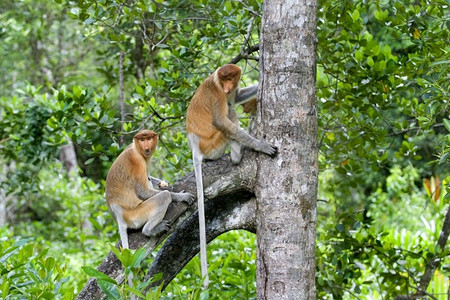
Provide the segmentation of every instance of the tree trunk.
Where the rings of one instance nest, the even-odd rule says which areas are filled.
[[[73,142],[68,138],[67,139],[67,144],[61,147],[60,152],[59,158],[60,160],[64,165],[70,177],[71,176],[78,173],[78,166],[76,154]]]
[[[285,2],[265,1],[262,25],[260,95],[257,136],[267,136],[268,141],[277,146],[279,153],[275,158],[247,150],[240,165],[232,165],[228,156],[203,164],[207,229],[207,239],[211,240],[225,231],[238,228],[254,231],[255,227],[258,238],[257,299],[315,299],[315,233],[318,165],[317,158],[318,149],[317,134],[317,105],[315,97],[316,19],[317,1],[307,4],[289,0]],[[164,287],[198,251],[198,233],[197,216],[191,214],[197,209],[195,204],[173,213],[170,206],[165,218],[173,224],[173,236],[167,239],[150,268],[147,278],[157,273],[163,273]],[[121,283],[123,279],[123,271],[117,259],[111,254],[98,269]],[[172,229],[161,237],[148,240],[139,232],[130,236],[131,247],[146,246],[149,252],[171,233]],[[96,299],[104,297],[93,278],[76,299]],[[195,177],[192,173],[174,184],[174,191],[184,190],[195,194]]]
[[[261,99],[258,121],[259,137],[267,135],[267,140],[278,147],[279,154],[273,159],[259,154],[258,174],[255,192],[257,200],[256,217],[256,226],[258,239],[257,280],[257,299],[315,299],[315,237],[318,164],[317,119],[317,104],[315,96],[316,23],[317,1],[295,1],[265,1],[261,32],[261,63],[259,99]]]

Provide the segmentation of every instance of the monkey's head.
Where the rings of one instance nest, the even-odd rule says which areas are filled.
[[[231,64],[227,64],[218,69],[218,76],[220,80],[223,89],[226,94],[229,94],[233,92],[238,88],[241,75],[241,70],[237,65]]]
[[[139,152],[144,158],[149,159],[153,154],[156,148],[158,141],[158,135],[154,132],[150,130],[140,130],[134,137],[134,144],[136,148]]]

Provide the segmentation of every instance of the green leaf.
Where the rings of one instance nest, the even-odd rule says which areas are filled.
[[[326,136],[330,141],[334,141],[335,140],[335,136],[334,132],[326,132]]]
[[[73,86],[72,90],[74,95],[76,98],[80,98],[82,93],[82,91],[79,87],[75,85],[76,86]]]
[[[446,152],[448,153],[443,154],[439,160],[439,164],[443,164],[445,161],[446,163],[446,161],[450,155],[450,152]],[[446,196],[446,197],[450,195],[450,194],[449,192]]]
[[[130,270],[128,269],[132,266],[133,257],[132,250],[128,249],[122,249],[122,251],[121,251],[114,246],[116,245],[111,244],[110,247],[111,250],[116,256],[120,261],[126,270],[126,272]]]
[[[116,285],[115,285],[108,281],[102,280],[98,280],[97,283],[98,285],[105,294],[107,295],[108,299],[115,299],[119,300],[122,299]]]
[[[140,95],[144,97],[145,97],[145,93],[142,87],[138,85],[136,87],[136,92]]]
[[[143,259],[144,260],[147,256],[147,252],[145,248],[144,247],[139,249],[134,253],[134,254],[132,258],[131,267],[133,267],[134,268],[139,266]]]
[[[85,165],[89,165],[90,164],[95,160],[95,158],[91,158],[85,161]]]
[[[376,10],[374,14],[376,19],[380,21],[384,21],[387,17],[388,15],[388,11],[386,10]]]
[[[361,62],[364,57],[363,53],[364,52],[360,49],[356,51],[355,54],[355,58],[358,62],[359,63]]]
[[[450,120],[448,119],[443,119],[443,123],[446,129],[450,132]]]
[[[10,284],[8,280],[4,280],[1,287],[2,292],[2,296],[5,300],[6,298],[6,297],[9,293]]]
[[[101,280],[107,282],[117,285],[117,282],[113,279],[108,276],[102,272],[99,271],[93,268],[87,266],[83,266],[82,269],[86,274],[97,279],[97,280]]]
[[[354,10],[352,14],[351,15],[353,21],[355,22],[359,20],[360,16],[360,14],[358,10]]]

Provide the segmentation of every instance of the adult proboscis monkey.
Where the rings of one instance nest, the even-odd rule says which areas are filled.
[[[205,288],[209,283],[206,254],[206,239],[204,209],[204,196],[201,164],[203,159],[216,159],[223,155],[226,148],[230,143],[231,161],[236,165],[242,160],[242,145],[271,156],[276,154],[277,148],[262,140],[256,139],[240,128],[234,105],[243,103],[256,98],[257,85],[239,89],[239,84],[241,76],[241,69],[233,64],[228,64],[219,68],[200,85],[192,99],[187,110],[186,121],[186,127],[188,143],[192,151],[197,189],[199,220],[201,266]]]
[[[156,235],[169,229],[169,223],[163,219],[169,204],[173,201],[181,201],[191,204],[193,201],[193,195],[184,192],[178,193],[166,191],[160,191],[153,188],[148,180],[148,176],[150,171],[150,159],[154,152],[158,142],[158,137],[155,132],[148,130],[141,130],[134,136],[133,143],[128,146],[117,158],[112,165],[107,175],[105,192],[107,204],[118,226],[123,248],[129,248],[128,241],[127,228],[137,229],[143,227],[142,233],[147,236]]]

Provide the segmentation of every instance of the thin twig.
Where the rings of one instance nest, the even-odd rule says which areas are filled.
[[[408,132],[417,130],[421,130],[422,128],[418,126],[416,127],[414,127],[405,129],[395,132],[389,134],[386,136],[394,136],[401,135]],[[438,124],[434,124],[431,128],[436,128],[445,126],[442,124],[444,123],[436,123]]]
[[[254,60],[259,60],[259,58],[254,57],[250,57],[249,55],[254,52],[259,51],[259,44],[248,47],[248,48],[245,49],[244,53],[240,53],[229,62],[230,64],[234,64],[245,58],[250,58]]]
[[[124,93],[123,70],[123,59],[124,53],[125,52],[121,51],[119,57],[119,74],[120,94],[120,103],[121,119],[121,123],[122,131],[125,121],[125,112]],[[125,136],[121,135],[119,141],[119,145],[123,147],[124,141],[124,137]]]
[[[1,143],[11,140],[11,137],[7,137],[9,138],[6,138],[2,140],[0,140],[0,144]]]

